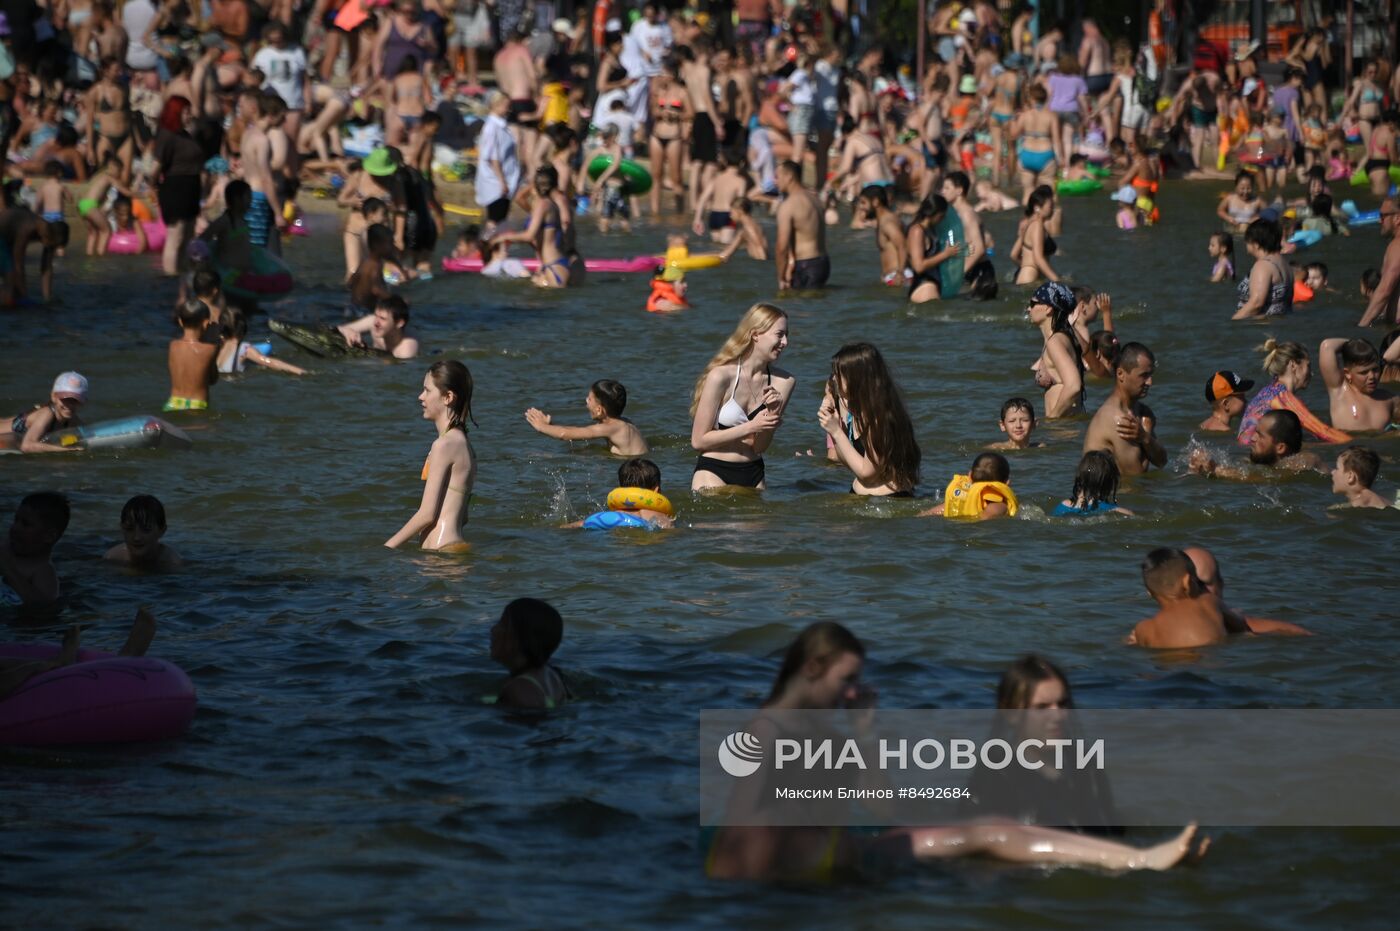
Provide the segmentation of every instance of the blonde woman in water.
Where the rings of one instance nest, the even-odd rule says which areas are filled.
[[[416,536],[423,549],[464,552],[470,547],[462,538],[460,528],[466,522],[469,502],[476,475],[475,457],[467,433],[466,422],[471,418],[472,378],[467,368],[460,362],[454,360],[434,362],[425,377],[419,398],[425,418],[434,422],[439,436],[431,446],[421,476],[425,484],[420,507],[403,527],[386,542],[387,547],[396,548]]]
[[[733,486],[765,489],[764,451],[768,448],[796,383],[791,374],[773,366],[788,344],[787,315],[778,307],[765,303],[753,304],[695,383],[691,406],[693,421],[691,444],[700,453],[692,478],[692,491]]]

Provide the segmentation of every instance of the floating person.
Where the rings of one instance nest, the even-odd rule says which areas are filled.
[[[433,363],[423,381],[423,389],[419,396],[424,418],[434,423],[439,435],[430,448],[420,477],[425,483],[420,506],[413,516],[383,545],[394,549],[416,538],[424,549],[455,553],[466,552],[470,545],[461,537],[461,527],[466,523],[477,467],[466,424],[469,420],[475,425],[471,412],[473,381],[467,366],[456,360],[444,360]]]
[[[911,419],[901,393],[877,347],[864,342],[843,346],[832,358],[832,370],[818,414],[819,423],[828,436],[829,457],[847,467],[853,474],[850,492],[859,495],[912,498],[919,479],[920,451]]]
[[[367,346],[387,353],[396,359],[413,359],[420,353],[420,344],[416,337],[407,333],[410,313],[408,303],[399,295],[389,294],[377,299],[372,313],[337,328],[348,347]]]
[[[723,826],[702,835],[705,875],[717,879],[824,882],[876,865],[982,856],[1010,862],[1068,866],[1094,866],[1106,869],[1167,869],[1205,853],[1210,840],[1198,838],[1194,823],[1168,841],[1143,849],[1058,829],[1027,825],[1008,819],[978,819],[955,825],[890,829],[873,836],[836,827]],[[865,646],[846,628],[834,622],[820,622],[805,628],[788,648],[763,710],[777,712],[872,707],[875,693],[861,682],[866,656]],[[771,780],[759,778],[740,782],[730,805],[739,811],[749,811],[774,794]],[[744,729],[767,747],[781,734],[772,718],[760,712]]]
[[[0,700],[13,693],[28,680],[39,674],[76,663],[78,659],[81,629],[76,625],[71,625],[65,633],[59,655],[51,660],[33,660],[5,657],[0,657]],[[154,638],[156,631],[156,618],[145,606],[138,609],[127,639],[118,652],[119,656],[144,656]]]
[[[562,641],[563,623],[559,612],[546,602],[531,598],[518,598],[506,605],[497,623],[490,629],[490,657],[509,671],[510,677],[496,695],[485,699],[486,703],[514,710],[553,710],[573,697],[565,679],[549,662]]]
[[[104,560],[118,563],[142,570],[169,571],[179,568],[183,561],[176,551],[161,541],[167,530],[165,509],[160,501],[153,496],[144,494],[131,497],[122,508],[120,519],[123,542],[114,546],[105,553]]]
[[[1036,418],[1034,408],[1029,400],[1019,397],[1009,399],[1002,405],[999,417],[999,428],[1006,436],[1005,440],[989,445],[987,449],[995,451],[1019,450],[1045,447],[1044,443],[1031,441],[1030,437],[1036,426]]]
[[[88,397],[88,380],[77,371],[60,373],[53,383],[49,403],[45,405],[38,405],[7,420],[0,421],[0,442],[7,440],[12,444],[17,444],[21,453],[63,452],[76,450],[77,446],[65,447],[44,442],[43,437],[51,432],[82,425],[79,414]]]
[[[1155,359],[1149,348],[1139,343],[1131,342],[1122,346],[1115,363],[1113,393],[1095,414],[1086,431],[1083,450],[1104,449],[1113,454],[1123,475],[1140,475],[1154,467],[1162,467],[1167,462],[1167,452],[1155,435],[1155,414],[1142,401],[1150,389],[1155,370]]]
[[[696,381],[691,400],[692,427],[691,446],[700,453],[690,485],[696,491],[733,486],[763,490],[766,486],[763,454],[770,445],[796,383],[791,373],[773,367],[789,343],[787,313],[774,305],[762,302],[753,304]]]
[[[204,333],[211,323],[209,306],[196,299],[189,299],[181,305],[177,313],[177,322],[183,334],[169,343],[168,362],[171,384],[170,394],[163,407],[163,411],[203,411],[209,407],[209,389],[218,379],[217,359],[219,346],[206,341]]]
[[[1084,452],[1078,465],[1070,497],[1060,502],[1051,513],[1051,517],[1074,516],[1090,516],[1102,513],[1114,513],[1126,516],[1133,516],[1134,512],[1117,504],[1117,493],[1120,480],[1120,472],[1115,458],[1108,452],[1100,449]]]
[[[1214,432],[1235,432],[1234,420],[1243,413],[1247,405],[1247,394],[1254,384],[1252,380],[1244,379],[1233,371],[1222,370],[1214,373],[1205,385],[1205,397],[1211,408],[1211,415],[1199,424],[1199,429]]]
[[[1329,394],[1331,421],[1336,428],[1353,433],[1360,432],[1380,433],[1400,425],[1400,398],[1381,387],[1382,358],[1377,349],[1367,339],[1324,339],[1319,348],[1319,367]]]
[[[541,434],[564,441],[607,439],[611,455],[631,458],[645,455],[648,451],[646,440],[633,422],[622,416],[627,402],[627,390],[621,383],[606,378],[593,383],[585,398],[585,405],[594,423],[583,427],[554,425],[551,416],[534,407],[527,409],[524,416],[531,427]]]
[[[918,516],[943,516],[948,518],[985,520],[1006,517],[1015,517],[1018,511],[1017,497],[1009,485],[1010,475],[1010,463],[998,453],[984,452],[975,458],[968,473],[955,475],[945,489],[944,500],[934,507],[922,512]]]
[[[1398,506],[1395,501],[1388,500],[1371,489],[1380,472],[1380,458],[1374,451],[1358,445],[1352,445],[1341,452],[1331,473],[1333,493],[1341,495],[1347,500],[1344,506],[1356,508],[1386,509]]]
[[[688,288],[684,270],[674,265],[664,264],[659,266],[650,283],[650,291],[646,304],[646,311],[654,313],[668,313],[688,309],[692,306],[686,296]]]
[[[11,607],[48,605],[56,602],[60,594],[59,580],[52,562],[53,548],[66,531],[70,518],[70,508],[67,497],[57,492],[43,491],[24,496],[14,514],[6,540],[0,543],[0,603]]]
[[[607,500],[608,510],[595,513],[580,521],[565,525],[569,528],[581,528],[591,530],[634,529],[666,529],[674,526],[675,510],[668,498],[661,491],[661,471],[653,461],[640,458],[631,458],[618,467],[618,486],[609,493]]]
[[[1260,417],[1251,436],[1249,447],[1249,459],[1251,463],[1281,471],[1306,472],[1326,472],[1322,461],[1315,453],[1302,451],[1303,433],[1300,418],[1290,410],[1272,410]],[[1247,481],[1262,480],[1267,474],[1217,462],[1205,449],[1196,449],[1191,453],[1188,466],[1191,472],[1214,478],[1224,478]]]

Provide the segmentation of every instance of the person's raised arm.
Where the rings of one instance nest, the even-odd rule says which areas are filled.
[[[1327,388],[1332,389],[1340,388],[1344,382],[1343,373],[1339,358],[1339,350],[1347,341],[1343,338],[1331,338],[1322,340],[1318,352],[1318,367]]]

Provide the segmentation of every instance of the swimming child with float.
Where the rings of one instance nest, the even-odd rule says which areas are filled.
[[[667,264],[658,267],[650,283],[650,291],[645,305],[648,312],[657,313],[667,313],[687,309],[692,306],[687,298],[688,285],[685,280],[685,272],[678,267]]]
[[[661,491],[661,472],[653,461],[634,457],[621,464],[618,470],[618,486],[611,491],[607,498],[608,510],[594,513],[583,520],[565,526],[593,530],[632,529],[666,529],[674,526],[675,511],[669,500]]]
[[[78,414],[88,398],[88,380],[77,372],[63,372],[54,380],[48,405],[34,405],[34,407],[0,423],[0,440],[8,440],[24,453],[63,452],[76,450],[77,446],[65,447],[44,442],[43,437],[51,432],[82,425]]]
[[[648,451],[647,443],[636,425],[622,415],[627,402],[627,390],[621,383],[608,379],[594,382],[585,398],[585,405],[594,423],[583,427],[573,427],[554,424],[550,415],[535,407],[527,409],[524,419],[539,433],[564,441],[607,439],[610,453],[616,456],[633,457],[645,455]]]
[[[425,483],[418,511],[383,545],[394,549],[416,537],[423,549],[465,553],[470,545],[461,537],[461,527],[467,522],[469,505],[477,470],[475,457],[467,432],[467,421],[475,423],[471,413],[473,382],[469,370],[457,360],[443,360],[433,364],[425,376],[419,398],[424,418],[433,422],[438,434],[424,463],[421,480]]]
[[[942,516],[947,518],[983,520],[1016,516],[1019,507],[1016,495],[1009,486],[1010,463],[998,453],[985,452],[975,458],[968,473],[955,475],[947,485],[943,501],[917,516]]]

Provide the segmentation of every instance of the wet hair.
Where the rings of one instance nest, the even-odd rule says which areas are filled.
[[[241,339],[246,336],[248,327],[246,317],[236,307],[229,307],[221,316],[219,322],[223,339]]]
[[[997,453],[985,452],[975,457],[970,470],[969,476],[973,482],[988,482],[992,481],[1006,483],[1010,478],[1010,465],[1006,458]]]
[[[1098,355],[1107,365],[1111,370],[1116,369],[1120,351],[1117,335],[1113,331],[1107,330],[1095,331],[1090,337],[1089,344],[1090,351]]]
[[[999,286],[997,281],[994,267],[990,261],[984,260],[978,262],[964,277],[968,295],[972,300],[983,301],[995,299],[999,291]]]
[[[1034,189],[1028,198],[1024,211],[1025,216],[1032,217],[1045,203],[1054,201],[1054,193],[1046,184]]]
[[[1115,505],[1120,478],[1120,472],[1115,456],[1104,450],[1092,450],[1083,454],[1077,467],[1070,499],[1072,504],[1079,506],[1080,497],[1083,496],[1083,508],[1092,512],[1102,500]]]
[[[202,268],[194,272],[192,280],[192,290],[196,296],[211,294],[216,294],[222,292],[220,275],[208,268]]]
[[[407,302],[401,295],[391,294],[380,298],[375,302],[374,310],[387,310],[394,321],[407,324],[409,320],[409,306]]]
[[[362,204],[360,209],[361,215],[367,218],[370,214],[380,210],[388,211],[387,204],[380,198],[371,197],[366,199]]]
[[[615,418],[620,416],[625,408],[627,400],[627,392],[625,387],[617,381],[608,379],[601,379],[593,383],[590,390],[601,406],[608,417]]]
[[[1234,240],[1231,234],[1224,232],[1217,232],[1212,234],[1211,238],[1211,242],[1218,243],[1224,256],[1233,262],[1234,256]]]
[[[1188,576],[1199,585],[1199,581],[1196,575],[1194,564],[1186,553],[1180,549],[1163,547],[1150,551],[1142,562],[1141,567],[1144,584],[1148,592],[1155,598],[1160,600],[1175,589],[1183,576]]]
[[[393,233],[386,224],[372,224],[367,229],[365,239],[368,252],[372,254],[386,247],[392,250],[394,243]]]
[[[1284,455],[1292,455],[1298,453],[1303,447],[1303,433],[1300,418],[1291,410],[1270,410],[1260,417],[1256,427],[1256,431],[1264,431],[1276,444],[1280,443],[1284,445],[1286,451]]]
[[[1378,287],[1382,278],[1379,270],[1372,268],[1367,268],[1361,273],[1360,280],[1360,285],[1363,290],[1369,294],[1374,292]]]
[[[1375,346],[1365,339],[1358,338],[1347,341],[1340,348],[1338,355],[1343,368],[1354,368],[1381,364],[1381,357]]]
[[[181,303],[177,310],[176,319],[181,328],[194,328],[202,325],[211,319],[211,313],[207,304],[203,301],[193,297]]]
[[[946,215],[949,203],[939,194],[930,194],[921,201],[911,222],[911,226],[921,224],[925,225]]]
[[[1008,414],[1014,411],[1023,411],[1029,415],[1033,427],[1037,421],[1033,404],[1024,397],[1012,397],[1001,405],[999,420],[1004,422]]]
[[[155,528],[166,530],[166,514],[162,504],[155,496],[141,494],[130,498],[123,507],[120,516],[121,524],[130,523],[144,530]]]
[[[785,311],[773,304],[759,301],[749,308],[720,349],[707,364],[694,384],[689,414],[694,417],[706,379],[715,368],[739,362],[749,353],[754,337],[770,330],[787,316]]]
[[[1274,377],[1282,376],[1290,362],[1306,362],[1310,357],[1305,348],[1295,341],[1278,341],[1270,337],[1256,350],[1264,355],[1262,369]]]
[[[1360,485],[1364,488],[1370,489],[1379,474],[1380,466],[1380,459],[1377,453],[1365,447],[1357,445],[1353,445],[1346,448],[1339,456],[1339,464],[1341,468],[1355,474]]]
[[[956,186],[965,196],[970,189],[970,183],[968,175],[962,171],[954,171],[947,174],[944,179],[945,182],[949,182]]]
[[[1155,364],[1155,357],[1149,348],[1143,344],[1136,342],[1130,342],[1121,346],[1117,354],[1114,364],[1114,371],[1120,370],[1134,371],[1141,367],[1145,359],[1148,363]]]
[[[507,604],[502,612],[501,621],[510,633],[526,663],[526,668],[542,667],[547,663],[562,641],[563,626],[562,617],[556,609],[542,600],[531,598],[518,598]]]
[[[1324,282],[1329,278],[1329,271],[1328,266],[1324,263],[1319,261],[1308,263],[1304,268],[1305,273],[1310,273],[1315,271],[1320,275]]]
[[[803,630],[786,650],[777,676],[765,704],[771,704],[779,698],[790,680],[801,672],[808,663],[816,662],[823,670],[842,655],[851,654],[864,658],[866,654],[864,646],[847,628],[835,622],[824,621],[812,624]]]
[[[1282,229],[1278,222],[1263,218],[1254,220],[1247,228],[1244,237],[1246,243],[1254,245],[1266,253],[1278,253],[1282,246]]]
[[[1073,707],[1069,683],[1061,670],[1047,659],[1033,654],[1018,659],[1003,674],[997,687],[997,709],[1020,710],[1029,709],[1032,696],[1040,682],[1058,680],[1064,687],[1065,707]]]
[[[883,185],[868,185],[861,190],[859,196],[873,203],[884,207],[888,209],[890,206],[890,196],[887,187]]]
[[[428,374],[435,386],[441,393],[452,392],[455,398],[449,407],[451,415],[449,422],[449,429],[456,428],[466,432],[466,423],[469,419],[475,425],[475,421],[471,411],[471,401],[473,389],[473,378],[466,366],[457,360],[440,360],[430,367]]]
[[[26,509],[33,513],[46,528],[60,536],[66,531],[70,518],[70,506],[66,496],[56,491],[42,491],[27,495],[21,501],[18,510]]]
[[[844,345],[832,358],[832,381],[833,397],[839,388],[855,428],[861,437],[876,472],[869,485],[890,485],[898,489],[911,488],[918,483],[921,454],[911,420],[901,392],[878,349],[868,342]]]
[[[618,483],[620,487],[629,487],[649,489],[659,489],[661,484],[661,472],[658,466],[651,460],[642,458],[632,458],[622,463],[618,469]]]

